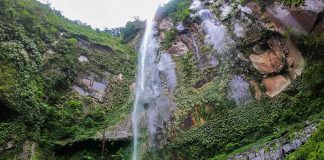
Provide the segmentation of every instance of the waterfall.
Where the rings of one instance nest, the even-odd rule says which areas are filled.
[[[166,135],[166,129],[171,117],[171,103],[170,99],[166,93],[172,93],[176,85],[175,65],[169,53],[159,51],[159,44],[156,36],[155,38],[156,28],[156,23],[154,20],[154,13],[150,19],[147,20],[146,28],[139,52],[139,58],[137,70],[135,97],[133,107],[132,120],[133,138],[134,136],[133,145],[133,149],[132,160],[142,159],[142,156],[144,149],[153,150],[157,149],[163,142],[163,136]],[[147,138],[148,142],[141,139],[142,137]],[[167,85],[162,85],[164,81]],[[157,8],[158,6],[155,7],[154,12]]]
[[[155,91],[155,90],[150,90],[146,88],[146,84],[151,83],[147,81],[147,76],[152,74],[150,73],[155,71],[155,67],[153,70],[152,66],[154,66],[154,60],[155,54],[157,47],[157,43],[155,39],[154,38],[154,31],[153,31],[155,23],[151,20],[147,20],[147,24],[143,40],[141,46],[139,54],[138,69],[137,73],[136,88],[136,94],[133,109],[132,119],[133,137],[134,137],[133,144],[133,154],[132,159],[135,160],[140,159],[138,154],[139,152],[139,120],[141,117],[144,111],[145,107],[147,107],[148,102],[150,98],[154,95],[154,93],[148,93],[148,91],[152,91],[155,92]]]

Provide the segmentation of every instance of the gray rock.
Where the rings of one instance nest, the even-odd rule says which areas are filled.
[[[263,159],[265,158],[265,150],[263,149],[262,148],[259,152],[260,157]]]
[[[192,11],[196,11],[201,10],[204,6],[202,2],[198,0],[194,0],[192,4],[189,9]]]
[[[265,152],[264,159],[268,159],[266,160],[270,159],[270,153],[269,152]]]
[[[254,153],[250,153],[248,156],[249,159],[251,159],[255,158],[255,154]]]
[[[3,149],[7,150],[10,149],[14,147],[14,141],[10,141],[6,144],[8,145]]]
[[[253,158],[253,160],[262,160],[262,158],[260,157],[257,157]]]
[[[283,149],[284,153],[289,153],[292,149],[291,150],[290,144],[285,144],[284,146],[283,144]]]
[[[291,149],[294,150],[297,148],[296,144],[292,142],[290,145]]]
[[[310,121],[306,121],[305,123],[307,126],[311,124]]]
[[[89,61],[87,57],[83,55],[79,55],[81,56],[77,59],[81,62],[88,62]]]
[[[284,156],[284,155],[283,151],[281,147],[279,147],[279,149],[277,151],[278,155],[278,159],[283,160]]]
[[[270,157],[271,159],[275,159],[276,160],[278,156],[278,155],[277,151],[273,150],[274,151],[270,151]]]
[[[295,139],[294,141],[297,147],[299,147],[303,144],[302,143],[299,139]]]
[[[252,14],[253,13],[251,9],[249,7],[245,6],[244,7],[240,5],[238,7],[240,10],[241,11],[247,14]]]
[[[250,101],[252,97],[251,94],[249,86],[249,83],[245,81],[243,77],[238,75],[237,75],[230,81],[229,86],[228,96],[235,101],[237,105],[243,104]]]
[[[185,31],[185,28],[182,22],[178,22],[176,26],[176,28],[178,32],[182,32]]]

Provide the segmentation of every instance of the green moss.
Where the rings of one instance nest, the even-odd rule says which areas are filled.
[[[291,6],[296,6],[304,4],[304,0],[280,0],[283,4]]]
[[[165,33],[165,38],[161,48],[163,49],[167,49],[170,48],[176,39],[176,34],[177,34],[176,30],[172,29],[173,30],[167,31]]]
[[[21,153],[23,142],[27,139],[38,142],[41,155],[32,157],[38,159],[49,159],[54,158],[54,145],[59,141],[75,141],[89,138],[104,127],[118,123],[130,113],[131,101],[129,86],[133,81],[135,76],[135,64],[136,54],[131,48],[120,43],[118,39],[100,31],[96,31],[87,25],[77,21],[73,22],[65,18],[58,12],[34,0],[2,0],[0,4],[0,103],[6,107],[6,112],[10,112],[9,116],[1,117],[0,128],[0,145],[3,145],[12,139],[16,140],[17,147],[2,154],[0,159],[13,159],[14,155]],[[92,73],[109,82],[107,97],[104,102],[100,103],[92,98],[78,96],[70,91],[78,76]],[[90,63],[79,63],[78,58],[81,54],[88,57]],[[115,75],[123,74],[123,80],[115,84]]]

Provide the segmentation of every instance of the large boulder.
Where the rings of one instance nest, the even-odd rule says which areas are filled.
[[[182,22],[178,22],[176,26],[176,28],[179,33],[183,33],[186,29],[183,23]]]
[[[249,57],[253,65],[260,73],[264,74],[268,74],[276,72],[280,72],[284,65],[283,63],[278,56],[274,53],[270,51],[267,51],[267,52],[260,55],[252,54]]]
[[[249,58],[253,65],[261,74],[265,74],[276,73],[280,72],[284,66],[284,60],[285,56],[283,46],[282,48],[283,44],[279,41],[281,40],[275,38],[271,38],[268,42],[268,47],[269,45],[270,49],[263,51],[264,50],[254,51],[258,53],[256,54],[251,54],[249,57]]]
[[[287,77],[281,75],[277,75],[277,76],[267,78],[262,81],[262,82],[266,89],[266,93],[269,97],[273,97],[277,95],[284,90],[287,86],[291,84],[291,80]]]

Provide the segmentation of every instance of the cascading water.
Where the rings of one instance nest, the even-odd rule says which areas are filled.
[[[147,94],[144,93],[148,90],[145,90],[146,79],[146,75],[150,74],[151,67],[150,67],[152,64],[151,55],[153,52],[153,56],[157,47],[156,45],[156,41],[154,40],[153,25],[154,25],[153,21],[147,20],[147,24],[145,33],[144,38],[142,42],[139,54],[138,70],[136,84],[136,94],[133,108],[132,123],[134,141],[133,142],[133,154],[132,159],[134,160],[141,159],[138,157],[139,137],[139,129],[138,131],[139,120],[142,115],[145,106],[144,105],[148,104],[147,100],[149,99],[151,95],[147,93]],[[150,56],[147,55],[150,54]],[[150,59],[147,58],[149,57]]]
[[[206,44],[208,44],[212,45],[215,50],[220,54],[222,54],[228,50],[232,43],[234,43],[233,41],[228,34],[225,27],[212,13],[209,9],[205,9],[204,4],[199,0],[194,0],[190,8],[193,11],[197,13],[193,16],[198,16],[202,22],[201,26],[203,30],[206,34],[205,41]]]
[[[201,23],[203,29],[207,34],[206,38],[205,39],[205,43],[210,44],[212,44],[214,49],[220,53],[222,53],[228,50],[228,45],[229,47],[231,43],[233,43],[232,39],[229,37],[224,25],[223,25],[215,18],[214,17],[210,10],[206,9],[203,9],[198,12],[199,16],[202,21],[202,25]]]
[[[135,160],[142,159],[143,149],[153,150],[158,148],[163,142],[163,137],[166,133],[166,129],[171,117],[171,102],[167,93],[172,93],[176,85],[175,67],[170,54],[165,52],[161,53],[159,51],[159,44],[157,38],[154,36],[156,32],[156,24],[153,19],[148,19],[146,28],[139,53],[139,59],[137,76],[136,87],[136,94],[133,109],[132,122],[134,142],[133,143],[133,152],[132,159]],[[147,134],[148,142],[142,142],[140,138],[145,136]],[[144,128],[148,132],[143,133]],[[162,84],[166,81],[166,86]],[[150,159],[154,159],[153,155]]]

